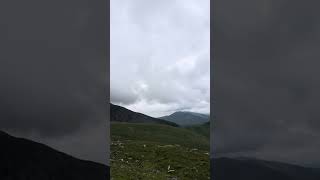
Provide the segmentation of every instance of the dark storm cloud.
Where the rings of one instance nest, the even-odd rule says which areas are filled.
[[[1,103],[1,127],[25,130],[34,130],[45,135],[62,135],[79,128],[83,123],[106,120],[104,115],[100,109],[105,107],[104,103],[105,97],[105,72],[106,66],[104,29],[103,18],[104,9],[100,7],[98,1],[36,1],[3,1],[0,6],[1,40],[0,70],[1,74],[0,78],[1,88],[0,93]]]
[[[0,121],[1,130],[7,130],[20,134],[37,134],[42,138],[49,138],[68,137],[75,133],[106,125],[106,110],[107,96],[106,81],[107,77],[106,30],[106,2],[95,0],[77,0],[65,1],[61,0],[51,1],[47,0],[15,1],[5,1],[0,1]],[[106,149],[105,143],[101,148]]]
[[[314,151],[320,149],[320,145],[317,141],[320,135],[320,115],[319,110],[320,94],[319,49],[320,21],[318,9],[320,3],[316,1],[289,1],[285,0],[277,1],[256,1],[252,0],[240,1],[227,0],[227,1],[215,1],[214,24],[214,44],[215,74],[214,95],[216,102],[214,110],[215,114],[213,146],[215,155],[238,154],[283,161],[302,163],[320,163],[320,157]]]

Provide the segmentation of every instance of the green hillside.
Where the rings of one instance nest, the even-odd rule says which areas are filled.
[[[177,144],[192,148],[196,148],[204,150],[209,150],[209,143],[208,139],[201,135],[195,132],[189,130],[185,128],[181,128],[164,125],[158,124],[131,123],[118,123],[111,122],[111,131],[112,137],[122,140],[128,140],[145,141],[156,142],[162,144]]]
[[[195,125],[186,127],[186,129],[188,129],[194,132],[204,136],[209,140],[210,138],[210,123],[208,122],[206,123],[205,123],[201,125]]]
[[[209,157],[209,142],[208,138],[189,129],[157,124],[127,123],[111,122],[111,136],[112,140],[111,149],[111,175],[113,180],[135,179],[156,179],[154,180],[181,179],[185,180],[192,179],[192,180],[199,179],[209,179],[209,166],[210,162]]]

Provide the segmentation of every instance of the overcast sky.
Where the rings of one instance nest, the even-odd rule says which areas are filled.
[[[16,1],[0,1],[0,8],[0,92],[0,130],[6,131],[12,134],[46,144],[58,150],[81,159],[85,159],[107,164],[109,150],[108,146],[107,109],[107,95],[109,91],[106,87],[107,77],[106,30],[106,1],[94,0],[57,0],[53,1],[47,0],[32,0],[28,1],[18,0]]]
[[[203,113],[209,113],[210,104],[209,100],[210,96],[210,51],[209,47],[210,39],[210,17],[209,0],[163,0],[159,1],[141,0],[111,0],[111,75],[110,79],[111,93],[111,102],[117,104],[124,106],[132,110],[144,113],[155,117],[169,114],[175,111],[191,111]]]
[[[309,165],[320,167],[320,113],[319,109],[320,95],[320,50],[320,20],[319,1],[279,0],[216,0],[214,6],[214,26],[213,41],[215,49],[214,56],[215,65],[214,72],[214,95],[216,102],[214,111],[215,117],[212,143],[214,151],[214,156],[248,156],[272,160]]]

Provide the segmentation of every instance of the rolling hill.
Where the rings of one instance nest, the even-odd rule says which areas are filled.
[[[208,122],[198,125],[194,125],[185,127],[185,128],[197,133],[202,135],[208,139],[209,141],[210,137],[210,122]]]
[[[111,134],[114,139],[125,140],[137,141],[152,142],[156,142],[160,144],[176,144],[187,147],[191,148],[195,148],[209,151],[210,146],[207,138],[202,135],[190,130],[186,129],[187,128],[174,127],[166,125],[159,124],[139,123],[131,123],[111,122]]]
[[[177,127],[179,126],[175,123],[160,119],[151,117],[143,114],[141,113],[135,112],[120,106],[116,105],[110,103],[110,117],[111,121],[121,122],[136,123],[146,123],[163,124],[171,126]]]
[[[109,167],[98,163],[77,159],[64,153],[55,150],[45,145],[25,139],[14,137],[4,132],[0,131],[0,179],[3,180],[89,180],[93,179],[98,180],[104,180],[109,178]]]
[[[182,127],[173,122],[151,117],[140,113],[134,112],[122,107],[111,104],[111,124],[110,128],[111,132],[111,174],[114,179],[121,180],[125,180],[129,178],[134,179],[148,179],[152,180],[165,179],[182,179],[186,180],[203,179],[209,179],[210,165],[210,160],[209,156],[210,146],[209,138],[207,136],[207,132],[206,124],[201,124],[188,127]]]
[[[210,147],[208,139],[202,135],[182,127],[174,127],[161,124],[139,123],[111,122],[111,137],[112,141],[111,148],[111,174],[114,179],[121,180],[125,180],[129,178],[134,179],[148,179],[152,180],[169,179],[182,179],[186,180],[203,179],[209,179],[210,166],[209,151]]]
[[[320,169],[308,168],[300,166],[283,163],[253,159],[241,158],[218,158],[216,159],[211,159],[212,169],[211,168],[212,179],[219,180],[233,180],[237,179],[242,180],[303,180],[301,179],[309,180],[320,180]]]
[[[167,116],[159,117],[159,119],[161,119],[169,121],[177,124],[181,126],[184,126],[197,125],[205,123],[209,121],[209,115],[197,113],[191,112],[185,112],[179,111]]]

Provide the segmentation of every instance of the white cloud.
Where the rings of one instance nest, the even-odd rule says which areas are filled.
[[[164,115],[181,109],[200,112],[209,113],[210,79],[210,71],[209,67],[210,61],[210,33],[209,0],[164,0],[160,1],[138,0],[134,1],[126,0],[111,0],[111,7],[111,100],[113,103],[120,104],[130,109],[154,116]]]

